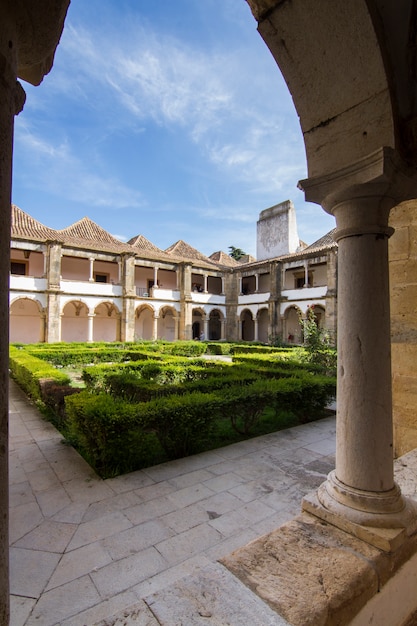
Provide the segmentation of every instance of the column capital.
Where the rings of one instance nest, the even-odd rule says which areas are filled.
[[[379,197],[381,209],[388,211],[394,206],[403,201],[417,198],[417,174],[416,170],[403,161],[394,149],[387,147],[383,147],[342,169],[322,176],[306,179],[299,181],[298,186],[305,194],[306,201],[320,204],[329,214],[334,214],[338,205],[351,200],[357,202],[362,199]]]

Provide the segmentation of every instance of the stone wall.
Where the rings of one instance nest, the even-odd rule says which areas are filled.
[[[392,210],[389,224],[395,228],[395,234],[391,237],[389,246],[390,270],[391,316],[393,395],[394,446],[395,456],[399,456],[417,447],[417,318],[417,201],[410,201],[401,204]]]

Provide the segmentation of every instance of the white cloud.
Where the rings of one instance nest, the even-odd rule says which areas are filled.
[[[142,201],[139,191],[128,188],[115,177],[97,174],[71,152],[70,142],[64,141],[56,145],[52,142],[35,134],[27,125],[16,124],[15,139],[15,149],[20,156],[21,166],[23,161],[27,162],[29,174],[26,184],[32,188],[40,189],[75,202],[95,207],[121,208],[131,206],[140,206]],[[17,175],[23,169],[22,165],[18,170]]]
[[[69,25],[62,42],[66,64],[75,68],[71,80],[75,80],[74,95],[78,100],[82,90],[86,99],[106,106],[105,116],[111,115],[114,124],[126,125],[149,121],[168,128],[178,128],[199,146],[202,154],[219,168],[227,168],[236,179],[247,181],[256,193],[266,186],[273,193],[279,193],[290,177],[294,187],[304,168],[305,160],[293,106],[277,69],[276,82],[272,85],[268,73],[256,72],[256,62],[248,58],[244,50],[230,50],[220,47],[215,51],[197,49],[196,44],[187,44],[171,36],[162,37],[151,24],[133,20],[131,24],[105,34],[89,32],[83,28]],[[253,75],[241,69],[244,63],[250,64]]]

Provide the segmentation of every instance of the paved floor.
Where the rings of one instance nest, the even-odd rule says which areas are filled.
[[[302,496],[319,485],[334,466],[335,422],[333,417],[104,481],[100,479],[72,448],[62,443],[62,435],[45,420],[12,381],[10,392],[10,513],[12,626],[90,626],[97,623],[154,625],[229,624],[284,624],[277,616],[267,617],[255,603],[247,608],[257,618],[207,620],[203,610],[197,620],[173,618],[173,609],[185,598],[179,582],[192,575],[194,582],[202,572],[216,583],[225,611],[232,592],[236,604],[240,592],[234,581],[226,580],[216,560],[253,539],[274,529],[298,513]],[[129,613],[131,621],[106,619],[134,606],[139,608]],[[179,588],[180,597],[172,592]]]

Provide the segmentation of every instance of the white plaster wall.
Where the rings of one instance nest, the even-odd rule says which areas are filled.
[[[154,273],[153,268],[147,267],[135,266],[135,287],[148,288],[148,280],[154,281]]]
[[[108,280],[115,283],[119,282],[119,267],[118,263],[103,261],[99,260],[95,260],[93,268],[94,273],[104,274],[108,274]]]
[[[259,261],[268,259],[289,253],[295,252],[299,246],[299,241],[295,210],[294,205],[288,200],[261,212],[257,224],[257,260]]]
[[[370,625],[381,626],[401,626],[405,621],[417,608],[417,554],[415,554],[398,572],[395,576],[388,581],[382,588],[351,621],[349,626],[366,626]]]
[[[43,319],[41,316],[38,304],[31,300],[22,298],[16,301],[11,305],[10,312],[10,342],[29,343],[34,343],[43,341]]]
[[[61,280],[60,286],[63,293],[73,294],[73,297],[77,297],[74,295],[90,295],[113,296],[121,296],[123,289],[121,285],[117,285],[110,283],[99,283],[86,281],[82,282],[66,280]]]
[[[95,311],[95,315],[93,319],[93,341],[105,341],[110,342],[120,340],[120,335],[119,330],[120,326],[119,322],[120,318],[117,312],[114,309],[109,317],[108,312],[108,308],[103,304],[97,307]]]
[[[164,317],[159,317],[158,322],[158,338],[167,340],[168,341],[175,341],[175,323],[172,312],[167,312]]]
[[[170,270],[158,269],[158,281],[159,285],[165,289],[176,290],[177,288],[177,276],[175,271]]]
[[[61,260],[61,275],[63,279],[82,281],[88,281],[90,274],[90,267],[89,260],[85,258],[77,258],[73,257],[63,256]]]
[[[135,328],[134,333],[136,339],[151,340],[153,337],[153,313],[150,309],[145,309],[141,310],[139,316],[135,318]]]
[[[46,294],[36,290],[37,289],[33,289],[33,293],[27,293],[27,291],[23,291],[15,290],[11,288],[9,292],[9,296],[10,306],[16,301],[22,298],[23,299],[33,300],[35,302],[39,303],[39,307],[44,308],[46,307],[47,301]],[[42,283],[46,282],[42,279],[35,279],[27,278],[27,281],[24,282],[25,286],[30,282],[35,283],[42,282]],[[21,285],[22,285],[22,281],[16,281]],[[11,279],[11,283],[15,281]],[[10,277],[13,278],[19,278],[17,277]]]
[[[70,303],[64,307],[63,312],[64,313],[61,317],[61,340],[65,342],[84,342],[88,341],[88,312],[86,306],[81,307],[79,316],[76,315],[76,311],[73,305]]]

